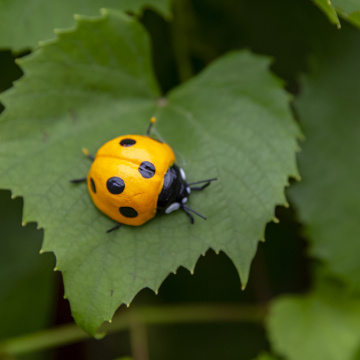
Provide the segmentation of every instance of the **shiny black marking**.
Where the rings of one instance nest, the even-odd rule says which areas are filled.
[[[138,216],[138,212],[133,208],[131,207],[120,207],[119,210],[122,215],[129,218],[133,218]]]
[[[121,140],[120,145],[124,147],[128,147],[133,146],[136,142],[136,140],[130,139],[129,138]]]
[[[164,177],[163,186],[162,190],[159,195],[157,205],[157,212],[161,214],[165,213],[165,211],[172,203],[177,202],[182,203],[182,199],[188,196],[186,189],[187,185],[185,181],[182,179],[178,165],[174,165],[169,168]]]
[[[121,178],[117,177],[112,177],[107,180],[107,187],[108,191],[112,194],[120,194],[124,191],[125,187],[125,183],[124,182]]]
[[[141,163],[138,170],[142,176],[143,177],[148,179],[149,178],[153,177],[155,174],[155,167],[151,162],[145,161]]]
[[[93,192],[96,193],[96,188],[95,183],[93,179],[94,178],[90,178],[90,185]]]

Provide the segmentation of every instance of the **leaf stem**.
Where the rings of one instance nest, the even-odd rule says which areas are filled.
[[[133,328],[145,325],[159,325],[185,323],[212,322],[260,322],[265,318],[267,311],[266,306],[221,304],[211,305],[169,305],[141,307],[131,309],[117,315],[111,324],[107,323],[103,324],[100,330],[101,332],[112,333],[119,331]],[[0,342],[0,358],[5,359],[9,359],[17,355],[29,353],[71,344],[80,341],[89,340],[92,338],[74,324],[67,324],[58,326],[54,328],[28,334],[16,337]],[[142,332],[141,336],[145,335],[142,327]]]
[[[146,325],[136,314],[131,314],[133,315],[129,325],[130,341],[131,350],[132,356],[134,360],[149,360],[148,345],[148,341]]]

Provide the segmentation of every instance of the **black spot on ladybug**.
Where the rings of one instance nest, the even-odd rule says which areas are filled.
[[[94,178],[90,178],[90,185],[93,192],[96,193],[96,188],[95,183],[93,179]]]
[[[117,177],[112,177],[107,180],[107,187],[108,191],[112,194],[120,194],[124,191],[125,187],[125,183],[124,182],[121,178]]]
[[[151,162],[145,161],[141,163],[138,170],[143,177],[146,178],[150,178],[154,176],[155,174],[155,167]]]
[[[119,210],[122,215],[129,218],[133,218],[138,216],[138,212],[133,208],[131,207],[120,207]]]
[[[128,147],[133,146],[136,142],[135,140],[127,138],[128,139],[125,139],[121,140],[120,145],[124,147]]]

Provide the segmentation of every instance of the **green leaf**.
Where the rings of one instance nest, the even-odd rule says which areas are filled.
[[[360,0],[332,0],[335,9],[340,16],[354,25],[358,27],[360,27]]]
[[[324,13],[327,16],[331,23],[335,24],[340,30],[341,26],[341,25],[337,14],[335,9],[330,1],[331,0],[313,0],[313,1]]]
[[[148,287],[157,291],[165,277],[180,266],[193,270],[199,256],[211,248],[217,251],[224,250],[233,260],[245,285],[258,240],[263,237],[265,224],[272,219],[275,205],[285,203],[284,189],[289,175],[298,176],[295,161],[296,139],[300,132],[289,111],[288,98],[281,84],[268,70],[269,60],[244,52],[236,52],[223,57],[196,78],[171,92],[167,99],[161,98],[152,73],[149,40],[143,28],[134,20],[116,11],[105,11],[101,19],[78,19],[77,30],[59,33],[59,39],[44,46],[33,55],[21,61],[25,76],[3,97],[6,108],[0,123],[0,186],[12,189],[14,194],[25,195],[24,221],[37,221],[45,230],[43,250],[55,252],[59,269],[63,272],[66,294],[70,299],[73,316],[81,327],[93,334],[102,322],[111,318],[118,306],[129,303],[140,289]],[[125,226],[109,235],[104,232],[114,225],[113,221],[100,213],[91,202],[85,184],[74,186],[68,180],[85,176],[91,166],[80,150],[84,145],[94,154],[103,143],[122,134],[145,133],[149,120],[154,114],[159,118],[154,133],[173,147],[179,164],[187,171],[189,181],[212,177],[220,178],[203,192],[191,195],[189,205],[208,217],[207,222],[197,217],[195,225],[189,224],[187,217],[180,211],[154,219],[140,227]]]
[[[290,193],[298,209],[300,219],[305,225],[306,233],[311,241],[311,254],[325,261],[332,272],[343,277],[360,290],[360,264],[358,258],[360,250],[360,230],[358,220],[360,216],[360,194],[359,190],[360,168],[358,164],[360,149],[360,124],[359,120],[360,108],[360,52],[359,48],[360,38],[358,31],[344,27],[343,32],[338,32],[317,48],[317,54],[313,56],[310,74],[302,80],[302,95],[295,103],[306,137],[302,151],[299,155],[299,165],[301,170],[303,181],[295,186]]]
[[[54,279],[52,270],[53,266],[53,257],[49,255],[40,257],[39,252],[41,244],[41,231],[36,230],[35,223],[25,227],[21,226],[21,215],[22,203],[21,199],[11,200],[9,191],[0,191],[0,290],[0,317],[1,321],[0,330],[0,338],[5,338],[39,330],[49,325],[49,316],[53,308],[52,303],[54,295],[53,283]]]
[[[353,360],[357,352],[360,341],[360,298],[350,298],[342,287],[327,283],[320,286],[313,292],[305,296],[284,296],[274,301],[271,307],[267,326],[273,350],[291,360],[315,359],[320,360]]]
[[[341,25],[338,16],[339,15],[344,19],[356,26],[360,28],[360,0],[330,0],[313,0],[316,5],[321,9],[332,23],[336,25],[340,29]]]
[[[157,10],[166,16],[170,15],[170,0],[89,0],[85,1],[81,0],[73,0],[69,1],[55,0],[50,1],[42,0],[33,0],[29,1],[19,0],[0,0],[0,48],[9,48],[15,51],[20,51],[25,49],[38,47],[38,41],[54,38],[54,29],[59,27],[64,28],[74,26],[73,14],[80,14],[90,16],[98,16],[100,8],[108,7],[124,11],[128,11],[139,13],[145,8],[152,8]]]

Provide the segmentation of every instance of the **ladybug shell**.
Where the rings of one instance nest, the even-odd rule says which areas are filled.
[[[146,136],[136,135],[125,135],[114,139],[106,143],[98,150],[87,177],[88,190],[95,205],[105,214],[119,223],[136,226],[142,225],[156,215],[158,197],[163,187],[164,177],[169,168],[175,161],[175,156],[170,146]]]

